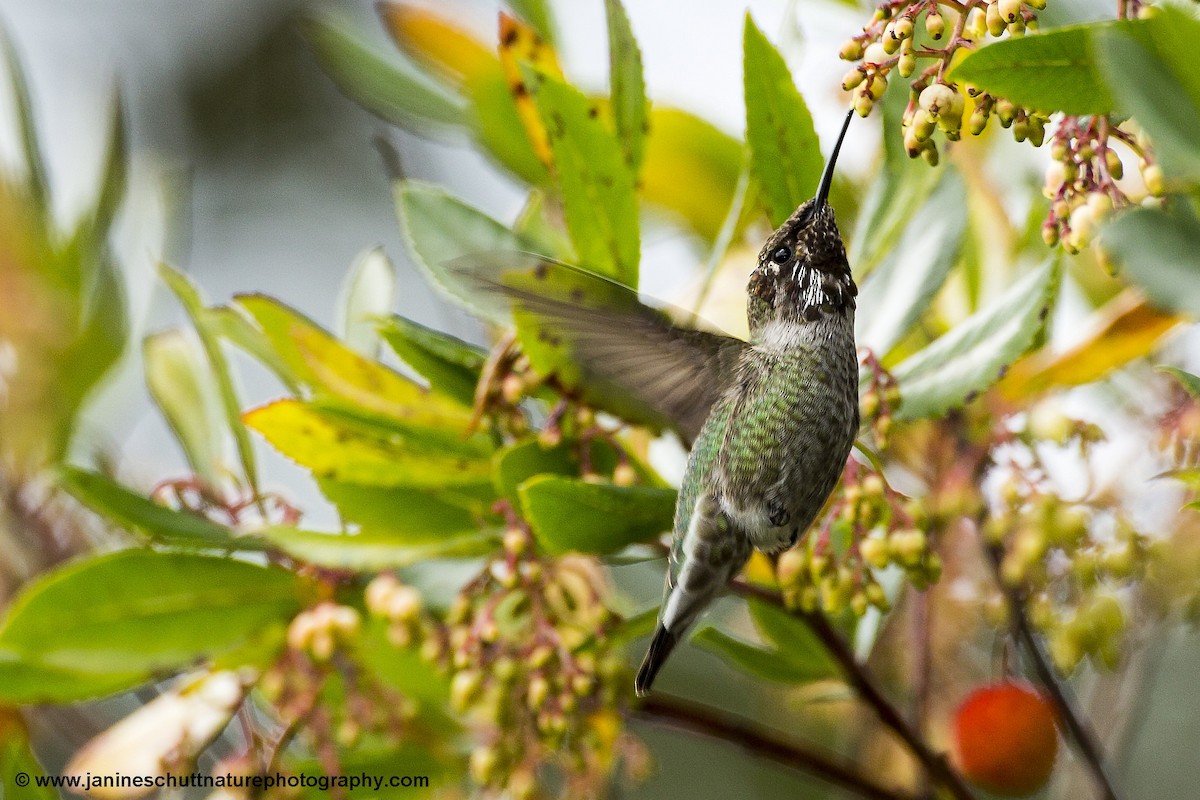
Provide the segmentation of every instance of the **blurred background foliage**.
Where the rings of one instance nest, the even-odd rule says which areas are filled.
[[[1199,91],[1185,54],[1200,28],[1188,3],[1145,12],[1138,1],[1018,3],[1022,22],[962,19],[978,53],[949,38],[942,69],[880,93],[914,47],[937,51],[927,3],[910,16],[924,28],[899,36],[900,1],[881,16],[850,1],[700,5],[685,15],[610,1],[586,7],[515,0],[508,4],[260,5],[108,16],[80,3],[11,8],[9,167],[0,186],[0,474],[5,620],[0,630],[0,769],[105,773],[307,771],[428,775],[434,795],[721,796],[918,796],[926,782],[953,787],[930,754],[949,748],[954,708],[971,688],[1009,675],[1036,677],[1038,662],[1009,635],[1016,607],[1038,632],[1131,796],[1188,796],[1200,565],[1194,502],[1200,417],[1195,347]],[[666,701],[633,704],[629,668],[654,617],[683,449],[665,419],[613,387],[588,380],[546,322],[479,292],[468,270],[537,281],[513,251],[570,262],[744,336],[744,283],[759,242],[813,191],[843,100],[834,53],[841,54],[864,65],[852,101],[872,119],[855,122],[832,197],[861,289],[857,335],[863,351],[863,446],[812,534],[779,561],[759,557],[661,679]],[[552,270],[548,291],[583,304],[646,310],[615,284]],[[68,82],[40,43],[64,30],[96,42],[89,84]],[[1087,765],[1064,752],[1045,797],[1091,796]],[[917,137],[929,82],[953,86],[960,108]],[[1113,168],[1104,135],[1127,131]],[[861,702],[869,673],[888,697]],[[882,702],[908,722],[879,725]],[[979,136],[958,133],[983,108]]]

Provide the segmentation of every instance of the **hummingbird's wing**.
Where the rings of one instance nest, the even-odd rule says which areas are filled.
[[[729,335],[676,325],[664,312],[641,302],[635,292],[595,274],[540,257],[524,255],[524,267],[482,275],[477,264],[466,265],[461,258],[452,263],[457,270],[467,265],[476,284],[507,297],[519,312],[532,316],[540,339],[562,345],[581,372],[582,383],[601,383],[625,391],[641,404],[657,412],[689,442],[695,439],[722,389],[733,380],[738,362],[749,343]]]

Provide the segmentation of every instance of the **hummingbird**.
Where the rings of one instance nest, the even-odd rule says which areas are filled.
[[[675,325],[668,316],[633,299],[615,306],[594,307],[514,286],[492,286],[547,324],[538,337],[565,341],[585,380],[599,381],[624,391],[671,422],[691,448],[678,495],[663,598],[655,630],[634,684],[638,696],[646,695],[665,661],[695,621],[742,569],[755,549],[772,555],[793,546],[817,516],[840,477],[859,428],[858,361],[854,333],[856,287],[828,196],[837,159],[852,113],[848,113],[813,199],[804,202],[764,243],[748,283],[749,342],[717,332]],[[541,263],[534,273],[543,278],[549,264]]]
[[[719,390],[692,447],[678,497],[663,602],[648,650],[634,681],[638,696],[646,695],[665,661],[696,619],[743,567],[754,550],[775,554],[794,545],[819,513],[844,468],[859,427],[858,366],[854,321],[857,290],[828,196],[837,157],[853,111],[846,118],[813,200],[806,201],[765,241],[749,280],[747,309],[750,341],[739,345],[733,365],[709,370]]]

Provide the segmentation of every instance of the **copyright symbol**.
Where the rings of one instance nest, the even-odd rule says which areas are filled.
[[[15,782],[18,787],[24,787],[28,786],[30,779],[29,774],[25,772],[17,772],[14,778]]]

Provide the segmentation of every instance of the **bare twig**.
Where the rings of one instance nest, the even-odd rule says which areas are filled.
[[[853,766],[843,763],[837,756],[806,745],[786,742],[772,733],[707,707],[656,692],[633,712],[633,716],[652,723],[662,724],[737,744],[750,750],[756,755],[793,769],[807,773],[866,798],[874,800],[917,800],[914,796],[902,790],[884,787],[859,774]]]
[[[918,735],[924,736],[927,728],[931,692],[933,664],[932,653],[932,603],[929,590],[915,593],[913,612],[915,659],[912,670],[912,678],[914,682],[913,726]],[[932,788],[926,774],[923,784],[921,797],[932,797]]]
[[[1039,681],[1050,695],[1075,746],[1092,773],[1106,800],[1120,800],[1114,784],[1108,772],[1104,756],[1095,734],[1089,727],[1069,689],[1055,675],[1041,642],[1033,630],[1026,614],[1022,594],[1004,582],[999,571],[1003,550],[997,545],[987,545],[987,552],[998,584],[1005,598],[1015,638],[1023,645],[1032,662]]]
[[[840,666],[848,683],[865,703],[872,707],[881,722],[895,733],[936,782],[946,789],[957,800],[974,800],[973,794],[960,775],[952,768],[943,755],[934,752],[905,719],[898,709],[885,697],[864,665],[859,662],[850,648],[823,614],[793,609],[787,610],[805,623]],[[786,608],[779,593],[740,580],[732,583],[731,587],[735,592]]]

